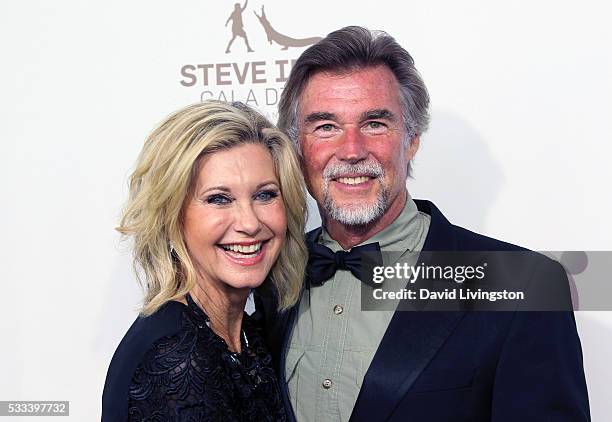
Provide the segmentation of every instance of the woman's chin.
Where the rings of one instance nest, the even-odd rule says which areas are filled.
[[[226,285],[235,289],[245,289],[247,290],[254,289],[262,285],[268,276],[271,264],[263,262],[257,266],[243,267],[236,265],[226,267],[222,273],[218,274],[220,280]]]
[[[253,289],[255,289],[262,285],[265,280],[266,276],[262,276],[254,274],[252,275],[238,276],[228,277],[222,281],[229,287],[236,290],[242,290],[246,293]]]

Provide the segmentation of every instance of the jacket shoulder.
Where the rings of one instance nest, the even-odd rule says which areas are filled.
[[[453,225],[452,226],[456,236],[457,244],[459,250],[490,251],[529,251],[526,248],[506,242],[496,239],[471,231],[459,226]]]
[[[124,420],[127,416],[128,394],[133,374],[149,349],[161,338],[174,335],[181,329],[185,306],[178,302],[172,301],[163,305],[160,309],[150,316],[139,316],[130,327],[117,348],[109,365],[102,398],[102,420],[115,421]]]

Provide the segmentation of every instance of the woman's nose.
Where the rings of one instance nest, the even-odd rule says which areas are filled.
[[[239,206],[235,217],[234,228],[236,231],[244,233],[250,236],[255,236],[261,230],[262,226],[260,219],[257,213],[252,204],[245,204]]]

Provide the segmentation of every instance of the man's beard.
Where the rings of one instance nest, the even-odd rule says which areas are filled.
[[[366,225],[374,221],[383,216],[389,205],[389,192],[383,184],[382,179],[384,175],[384,170],[381,164],[375,159],[355,164],[340,163],[330,164],[326,167],[323,173],[323,189],[324,201],[323,206],[327,218],[335,220],[344,225],[353,226]],[[333,179],[346,174],[355,174],[366,175],[375,179],[379,183],[380,189],[375,201],[373,203],[342,205],[335,202],[329,192],[329,182]]]

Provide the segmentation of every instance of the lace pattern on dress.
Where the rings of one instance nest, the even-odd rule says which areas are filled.
[[[242,353],[237,354],[229,351],[225,342],[208,327],[206,314],[187,296],[188,304],[183,314],[181,328],[176,334],[158,339],[145,355],[143,360],[134,373],[129,391],[128,406],[129,421],[172,421],[285,421],[286,417],[270,355],[257,328],[245,313],[243,321],[243,329],[248,340],[248,348],[243,344]]]

